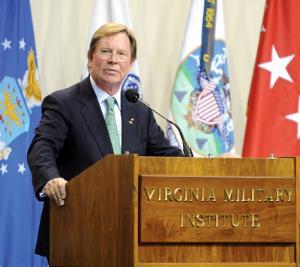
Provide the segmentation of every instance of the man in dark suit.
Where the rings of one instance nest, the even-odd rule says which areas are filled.
[[[141,155],[164,156],[181,156],[182,152],[176,147],[172,147],[157,124],[150,109],[138,103],[131,103],[127,100],[120,88],[122,82],[130,70],[136,57],[136,41],[131,31],[124,25],[113,23],[102,25],[93,35],[88,53],[88,63],[89,77],[82,81],[66,89],[55,92],[44,99],[42,106],[42,117],[39,125],[36,129],[34,138],[28,152],[28,162],[32,173],[34,190],[38,199],[45,201],[43,209],[36,248],[36,253],[45,256],[49,257],[49,201],[54,200],[58,206],[63,206],[66,195],[65,184],[71,179],[100,159],[109,154],[134,153]]]

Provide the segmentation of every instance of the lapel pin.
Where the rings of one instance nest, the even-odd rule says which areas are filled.
[[[134,118],[130,118],[129,123],[129,124],[133,124],[134,122]]]

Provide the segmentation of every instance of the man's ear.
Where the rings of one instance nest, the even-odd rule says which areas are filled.
[[[88,66],[89,68],[93,66],[92,60],[93,56],[92,55],[89,59],[88,57]]]
[[[132,61],[131,59],[130,70],[131,71],[135,62],[135,59],[133,59]]]

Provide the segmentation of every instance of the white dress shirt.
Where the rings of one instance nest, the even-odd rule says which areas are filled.
[[[122,147],[122,128],[121,109],[121,90],[117,90],[119,91],[114,95],[112,95],[116,100],[114,107],[115,117],[120,144],[120,147]],[[110,95],[103,90],[99,87],[96,84],[92,77],[90,75],[90,80],[94,91],[97,97],[97,99],[104,117],[105,119],[106,117],[107,109],[107,105],[106,100]]]

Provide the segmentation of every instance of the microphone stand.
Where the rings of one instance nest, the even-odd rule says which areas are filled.
[[[193,157],[193,154],[191,149],[185,140],[184,136],[179,126],[170,120],[168,119],[157,111],[151,108],[151,106],[149,104],[138,98],[137,99],[137,100],[146,106],[161,117],[163,118],[169,123],[175,126],[179,133],[182,140],[183,150],[185,156],[188,157]]]

